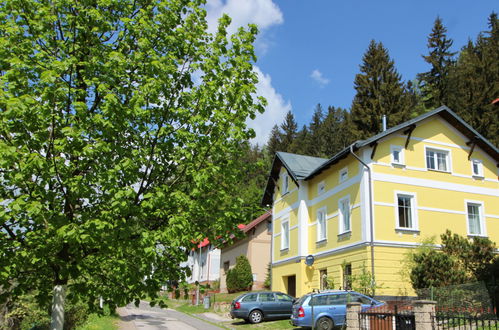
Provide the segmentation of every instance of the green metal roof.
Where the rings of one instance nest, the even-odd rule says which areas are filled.
[[[296,180],[302,179],[306,177],[315,169],[329,159],[295,154],[284,152],[277,152],[277,157],[279,157],[283,164],[294,178]]]

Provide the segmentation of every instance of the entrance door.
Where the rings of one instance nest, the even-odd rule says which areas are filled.
[[[296,276],[294,275],[292,276],[288,276],[287,281],[288,279],[287,287],[288,291],[287,293],[291,296],[296,297]]]

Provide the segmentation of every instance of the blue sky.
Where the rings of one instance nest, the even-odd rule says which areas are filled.
[[[325,109],[329,105],[349,108],[355,93],[353,82],[362,61],[362,57],[371,39],[382,42],[395,62],[395,66],[404,80],[413,80],[417,73],[427,71],[429,67],[420,56],[427,53],[427,39],[437,15],[441,17],[448,31],[447,35],[454,40],[453,51],[458,51],[470,38],[475,39],[479,32],[487,29],[487,18],[492,11],[499,12],[499,2],[490,0],[460,0],[376,1],[297,0],[208,0],[208,19],[212,24],[223,11],[233,18],[232,30],[251,22],[259,26],[260,34],[256,44],[257,62],[255,68],[260,78],[258,93],[266,97],[269,103],[266,112],[248,124],[257,132],[256,143],[265,143],[272,126],[280,123],[288,110],[292,111],[300,127],[309,122],[316,105],[320,102]]]

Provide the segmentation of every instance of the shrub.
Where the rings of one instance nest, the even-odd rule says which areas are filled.
[[[253,278],[251,266],[246,256],[243,255],[236,258],[236,264],[233,268],[228,270],[226,277],[227,290],[230,292],[235,292],[251,290],[253,283]]]

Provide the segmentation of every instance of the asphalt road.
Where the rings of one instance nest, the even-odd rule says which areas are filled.
[[[197,329],[208,330],[219,330],[221,328],[201,320],[180,312],[170,309],[163,309],[156,307],[150,307],[148,303],[142,301],[138,308],[132,305],[117,309],[121,319],[119,328],[122,330],[153,330],[160,329],[183,330],[193,330]]]

